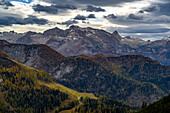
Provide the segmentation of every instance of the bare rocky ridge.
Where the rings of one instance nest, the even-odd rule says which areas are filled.
[[[166,37],[161,40],[153,41],[155,42],[146,41],[128,36],[126,37],[121,37],[118,33],[117,31],[113,32],[112,34],[103,30],[90,28],[91,27],[83,28],[76,26],[71,26],[69,29],[63,30],[56,27],[56,28],[51,29],[47,30],[42,33],[30,32],[20,34],[13,32],[9,32],[1,33],[0,35],[0,39],[6,40],[10,42],[16,43],[27,44],[45,44],[49,46],[55,50],[59,52],[65,56],[76,56],[81,54],[92,55],[98,54],[109,55],[113,55],[120,56],[118,55],[136,54],[140,54],[154,59],[165,65],[170,65],[169,51],[170,49],[169,45],[170,41],[170,37]]]
[[[9,31],[11,32],[0,32],[0,38],[1,40],[5,40],[12,43],[16,42],[18,39],[25,35],[25,33],[17,33],[13,31]]]

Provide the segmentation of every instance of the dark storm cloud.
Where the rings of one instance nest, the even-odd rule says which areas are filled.
[[[68,0],[39,0],[42,1],[53,4],[59,4],[68,3]]]
[[[123,29],[125,30],[121,30],[121,32],[126,33],[165,33],[170,31],[170,29],[166,28],[148,28],[142,27],[144,28],[136,27],[131,27],[133,28],[130,27],[128,28]]]
[[[142,20],[143,18],[144,17],[133,14],[129,14],[128,19],[138,20]]]
[[[144,11],[142,10],[140,10],[139,13],[144,13]]]
[[[97,17],[93,14],[90,14],[86,17],[89,18],[95,18]]]
[[[160,11],[157,13],[160,15],[165,15],[170,16],[170,0],[169,3],[163,4],[158,4],[159,8],[160,6]]]
[[[156,6],[152,6],[154,7],[149,7],[149,8],[144,10],[144,11],[149,12],[159,11],[160,9],[160,7]]]
[[[118,4],[131,2],[138,1],[143,1],[141,0],[42,0],[42,1],[55,4],[64,3],[74,3],[85,4],[89,4],[99,6],[111,6],[118,5]]]
[[[170,23],[170,16],[163,15],[154,17],[150,16],[149,18],[144,19],[144,22],[149,23],[161,24],[162,23],[163,24]]]
[[[55,7],[57,7],[59,9],[65,9],[76,10],[78,8],[76,6],[68,4],[63,4],[65,5],[61,4],[59,5],[55,5]]]
[[[78,15],[72,19],[78,20],[82,20],[83,21],[87,19],[88,18],[95,18],[97,17],[93,14],[89,14],[88,16],[80,15],[81,14]]]
[[[0,0],[0,6],[5,6],[6,8],[15,6],[10,2],[5,0]]]
[[[24,18],[24,23],[27,24],[33,24],[44,25],[48,23],[48,20],[41,18],[40,19],[35,16],[30,15],[26,18]]]
[[[33,8],[35,12],[40,12],[38,13],[43,12],[51,14],[57,14],[58,12],[58,8],[57,8],[54,6],[53,5],[49,6],[43,6],[39,4],[38,4],[34,6],[33,7]]]
[[[104,18],[109,19],[117,19],[117,15],[116,17],[114,14],[110,14],[106,16],[104,16]]]
[[[78,16],[74,17],[75,20],[86,20],[86,16],[80,15],[76,15]]]
[[[83,10],[86,10],[88,12],[105,12],[105,9],[104,9],[100,7],[95,7],[91,5],[88,5],[86,9]]]
[[[149,13],[155,12],[153,13],[157,15],[157,16],[161,15],[165,15],[170,16],[170,12],[169,14],[170,8],[170,0],[162,0],[166,3],[155,3],[151,4],[151,6],[147,8],[144,8],[143,11],[142,9],[140,13],[144,12],[142,13],[147,12],[151,12]]]
[[[79,22],[75,20],[68,20],[68,21],[60,23],[56,23],[62,25],[66,25],[67,27],[73,24],[78,24]]]
[[[159,11],[160,9],[160,7],[156,6],[151,6],[153,7],[149,7],[142,11],[145,12],[150,12]]]
[[[48,20],[44,19],[40,18],[42,19],[40,19],[35,16],[30,15],[26,18],[23,18],[18,15],[19,16],[12,16],[8,15],[10,16],[1,16],[0,19],[0,26],[10,26],[14,24],[24,25],[29,24],[33,24],[44,25],[48,23]]]
[[[21,21],[24,21],[20,18],[18,18],[10,16],[5,16],[7,17],[0,17],[0,26],[11,26],[13,24],[19,24],[23,25],[23,22]]]
[[[51,14],[57,14],[59,9],[66,10],[75,10],[78,8],[74,6],[69,4],[61,5],[57,5],[45,6],[38,4],[33,6],[34,11],[39,12],[45,12]]]
[[[123,3],[131,2],[138,1],[142,1],[140,0],[73,0],[73,1],[83,4],[91,4],[99,6],[111,6]]]
[[[112,31],[116,30],[120,32],[121,33],[166,33],[170,31],[170,29],[169,28],[165,28],[161,26],[153,25],[142,25],[138,26],[133,27],[135,26],[133,26],[125,28],[119,27],[120,28],[116,28],[112,27],[108,29],[111,31]]]
[[[133,25],[137,25],[141,26],[139,25],[150,24],[164,24],[169,25],[170,21],[170,16],[163,15],[159,16],[156,16],[156,17],[152,15],[141,15],[143,16],[139,15],[131,14],[127,17],[128,16],[120,16],[116,19],[114,19],[104,18],[106,19],[110,22],[114,24],[125,25],[129,26]]]
[[[155,40],[162,39],[162,37],[169,36],[170,34],[170,29],[160,25],[141,25],[139,26],[120,27],[113,27],[107,28],[108,31],[113,32],[116,30],[121,34],[119,35],[126,36],[131,36],[137,38],[141,38],[146,40],[150,39],[151,40]]]

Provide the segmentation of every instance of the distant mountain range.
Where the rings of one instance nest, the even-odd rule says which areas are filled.
[[[0,51],[2,51],[10,56],[15,60],[25,65],[30,66],[37,69],[47,71],[52,77],[55,80],[63,85],[81,92],[96,93],[109,97],[121,100],[128,102],[132,104],[141,106],[143,102],[152,103],[156,101],[166,95],[169,94],[170,88],[169,89],[170,84],[169,79],[170,81],[170,66],[162,66],[159,62],[155,61],[150,58],[139,55],[133,55],[115,56],[111,55],[107,56],[98,54],[93,56],[84,55],[80,55],[71,57],[66,57],[61,54],[53,49],[52,49],[46,45],[38,44],[31,45],[21,44],[17,44],[6,42],[8,41],[0,40]]]
[[[31,31],[24,33],[16,33],[12,31],[10,32],[4,32],[0,33],[0,39],[5,40],[12,43],[29,44],[45,44],[49,46],[63,55],[68,57],[69,56],[75,56],[83,54],[90,55],[100,54],[107,55],[114,55],[116,56],[132,54],[140,54],[158,61],[162,64],[165,65],[170,65],[170,37],[166,37],[161,40],[153,41],[154,42],[148,41],[146,41],[128,36],[124,37],[120,36],[117,31],[113,32],[112,34],[103,30],[91,28],[90,27],[84,28],[83,28],[76,26],[72,26],[68,29],[64,30],[57,28],[50,29],[45,31],[42,33],[31,32]]]

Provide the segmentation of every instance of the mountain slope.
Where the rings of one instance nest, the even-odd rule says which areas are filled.
[[[0,82],[0,93],[2,98],[0,100],[4,106],[5,107],[1,106],[2,111],[5,112],[7,111],[3,111],[3,110],[7,110],[13,112],[45,112],[49,110],[53,109],[57,106],[60,106],[61,102],[67,99],[68,95],[59,91],[60,90],[54,90],[50,89],[47,87],[42,87],[37,83],[37,79],[38,80],[49,82],[53,82],[49,75],[42,71],[39,71],[35,69],[28,67],[14,61],[9,57],[3,53],[1,51],[0,53],[0,65],[1,63],[0,70],[0,77],[1,81]],[[9,110],[5,108],[6,104],[8,106]],[[48,103],[50,103],[50,107],[49,105]]]
[[[151,59],[143,56],[141,55],[127,55],[116,57],[111,55],[107,56],[101,55],[97,54],[99,55],[90,56],[86,56],[82,55],[76,57],[82,57],[86,58],[91,59],[99,63],[107,69],[119,75],[120,75],[142,82],[148,82],[153,83],[168,93],[170,92],[170,82],[169,84],[170,76],[170,66],[163,66],[159,63],[158,62]]]
[[[66,109],[69,112],[77,112],[81,113],[81,111],[77,111],[75,110],[83,107],[87,105],[90,106],[94,104],[95,103],[85,103],[86,100],[98,102],[97,103],[98,106],[104,105],[104,107],[102,108],[109,110],[108,112],[113,110],[117,110],[122,112],[129,112],[134,109],[134,110],[139,109],[121,101],[117,101],[106,97],[98,96],[100,95],[96,96],[94,94],[88,93],[81,93],[74,90],[68,88],[52,81],[51,77],[44,72],[23,65],[13,60],[7,55],[1,52],[0,53],[0,65],[1,63],[0,70],[0,112],[6,113],[13,112],[31,112],[35,113],[40,112],[65,112]],[[96,110],[102,110],[101,108],[97,106],[96,108],[91,109],[91,110],[95,109]],[[94,111],[88,111],[91,113]]]
[[[113,65],[120,66],[116,68],[120,70],[121,70],[121,75],[132,78],[133,79],[137,80],[141,82],[149,82],[153,83],[162,89],[164,89],[164,91],[169,93],[170,91],[170,86],[169,82],[170,78],[170,66],[163,66],[159,63],[158,62],[146,57],[139,55],[124,55],[126,56],[114,57],[107,57],[107,58],[112,64]]]
[[[167,97],[166,95],[163,99],[161,99],[158,101],[146,107],[145,107],[138,112],[139,113],[168,113],[170,109],[170,93]]]
[[[148,83],[148,81],[145,81],[145,83],[140,82],[131,78],[128,78],[121,74],[121,69],[119,73],[119,65],[117,66],[111,65],[115,63],[113,63],[107,59],[108,58],[102,57],[105,59],[102,60],[107,60],[106,64],[105,61],[101,62],[100,63],[99,57],[97,61],[93,59],[88,56],[80,56],[69,58],[67,58],[63,56],[57,52],[46,46],[42,45],[32,45],[12,44],[1,44],[0,46],[0,50],[8,54],[13,58],[21,63],[28,65],[41,70],[47,71],[52,77],[54,79],[60,83],[70,88],[83,92],[96,93],[110,97],[122,100],[129,102],[133,104],[142,105],[143,101],[146,101],[147,103],[151,103],[157,100],[167,93],[164,89],[159,89],[162,87],[157,87],[152,83]],[[110,65],[106,65],[109,64],[110,62]],[[116,62],[115,65],[117,65]],[[91,56],[94,57],[96,56]],[[116,56],[115,59],[117,58]]]

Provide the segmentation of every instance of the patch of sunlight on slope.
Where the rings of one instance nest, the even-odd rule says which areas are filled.
[[[97,99],[99,98],[95,97],[95,95],[91,93],[81,93],[66,87],[60,84],[53,82],[54,83],[49,83],[42,81],[39,80],[37,81],[40,86],[44,86],[48,87],[52,89],[59,89],[60,91],[65,93],[69,95],[67,100],[62,103],[61,102],[61,106],[67,106],[69,103],[77,100],[79,103],[79,104],[71,109],[67,110],[60,111],[60,113],[70,113],[75,111],[75,109],[79,107],[82,103],[80,102],[80,98],[83,97],[88,97],[92,99]],[[55,113],[55,110],[51,111],[48,113]]]
[[[76,96],[79,101],[80,97],[88,97],[92,99],[97,99],[99,98],[95,97],[95,95],[91,93],[81,93],[66,87],[60,84],[56,83],[47,83],[42,81],[38,81],[39,86],[40,85],[44,85],[50,88],[55,89],[59,89],[59,90],[68,94],[70,94]]]
[[[20,68],[21,67],[23,70],[27,71],[32,72],[38,72],[40,71],[36,69],[25,65],[14,60],[10,58],[7,58],[10,60],[18,64]]]

